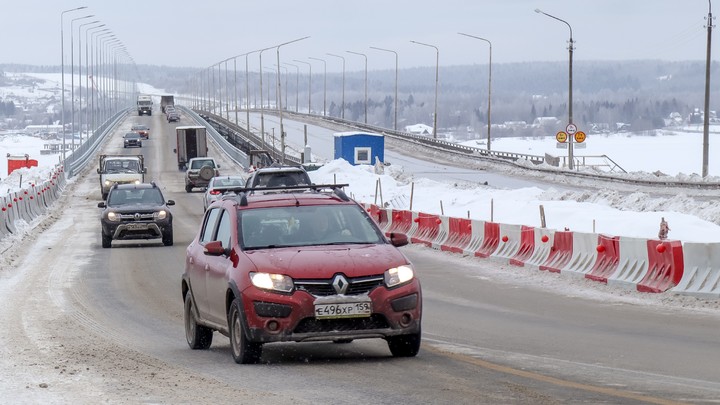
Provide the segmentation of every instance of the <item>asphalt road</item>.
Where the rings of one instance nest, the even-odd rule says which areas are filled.
[[[416,246],[401,248],[416,266],[424,292],[423,344],[417,358],[394,359],[383,340],[365,340],[344,344],[322,343],[283,343],[265,345],[261,365],[236,365],[232,360],[227,337],[217,334],[209,351],[190,351],[184,339],[180,277],[184,269],[185,248],[196,232],[202,217],[201,192],[184,193],[183,177],[174,159],[174,124],[167,124],[160,113],[151,117],[130,117],[104,147],[104,153],[123,153],[121,135],[133,122],[150,123],[152,133],[141,149],[148,166],[148,179],[159,182],[167,199],[173,199],[175,246],[165,248],[160,241],[114,242],[111,250],[100,247],[99,207],[100,193],[94,165],[72,180],[55,212],[6,254],[13,254],[13,265],[0,271],[0,374],[0,390],[17,403],[108,403],[417,404],[714,403],[720,398],[720,316],[718,312],[649,305],[624,299],[628,295],[593,284],[507,265],[485,259],[465,258]],[[221,173],[241,172],[221,157]],[[581,293],[594,288],[598,294]]]

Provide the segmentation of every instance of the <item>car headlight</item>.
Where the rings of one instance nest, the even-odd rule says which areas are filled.
[[[394,268],[388,269],[384,274],[384,280],[387,287],[391,288],[408,282],[414,278],[414,271],[412,267],[407,265],[403,265]]]
[[[111,186],[112,184],[112,182],[108,180],[107,180],[104,182],[105,186]]]
[[[255,287],[268,290],[273,290],[283,292],[292,292],[294,285],[292,278],[281,274],[261,273],[254,273],[250,273],[251,282]]]
[[[161,210],[159,211],[154,213],[156,219],[157,219],[161,220],[166,218],[167,216],[167,211],[163,210]]]
[[[119,215],[115,212],[108,212],[107,216],[107,220],[117,222],[115,221],[120,221],[120,219]]]
[[[141,184],[141,181],[138,179],[134,181],[134,184],[138,185],[136,184]]]

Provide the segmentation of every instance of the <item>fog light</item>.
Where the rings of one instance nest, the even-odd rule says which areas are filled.
[[[412,315],[408,313],[404,313],[401,318],[400,321],[400,322],[403,327],[407,327],[412,321]]]
[[[267,322],[266,327],[269,331],[273,332],[277,332],[279,329],[279,324],[277,321],[273,320]]]

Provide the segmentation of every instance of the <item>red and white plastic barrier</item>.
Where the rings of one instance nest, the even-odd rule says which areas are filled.
[[[547,259],[539,265],[539,269],[541,270],[559,273],[563,267],[567,266],[573,256],[573,233],[568,231],[559,231],[554,233],[553,238],[553,242]]]
[[[720,243],[684,243],[683,248],[684,268],[683,275],[678,285],[669,290],[672,292],[678,294],[694,296],[700,298],[720,299]]]
[[[647,240],[649,264],[647,274],[637,285],[637,291],[659,293],[674,287],[679,283],[683,276],[684,262],[683,248],[680,241],[671,241]]]

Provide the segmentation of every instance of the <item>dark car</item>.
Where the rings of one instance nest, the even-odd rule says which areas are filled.
[[[135,124],[131,127],[131,131],[140,134],[143,139],[149,139],[150,128],[146,125],[140,124]]]
[[[185,269],[181,286],[184,303],[184,319],[187,342],[192,349],[209,349],[215,330],[230,338],[232,356],[237,363],[254,363],[260,361],[263,345],[275,342],[307,342],[328,341],[346,343],[365,338],[384,338],[393,356],[414,357],[420,349],[422,303],[421,288],[412,264],[398,248],[408,243],[407,235],[397,233],[386,236],[364,209],[341,190],[342,185],[288,186],[283,192],[264,192],[257,189],[238,189],[236,194],[226,195],[207,209],[196,236],[187,249]]]
[[[312,183],[306,170],[300,166],[271,166],[257,169],[251,174],[247,181],[247,187],[251,188],[262,187],[293,186],[296,185],[311,185]]]
[[[123,140],[124,138],[124,148],[133,147],[142,147],[142,137],[139,133],[135,132],[129,132],[124,135]]]
[[[161,239],[165,246],[173,246],[173,237],[172,214],[168,207],[175,204],[173,200],[165,200],[158,186],[154,183],[142,183],[140,184],[116,184],[110,190],[106,201],[98,203],[98,207],[104,209],[101,216],[101,236],[103,248],[110,248],[113,240]]]

